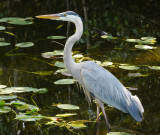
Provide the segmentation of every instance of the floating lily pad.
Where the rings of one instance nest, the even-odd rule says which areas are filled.
[[[14,46],[24,48],[33,46],[35,44],[32,42],[21,42],[23,43],[19,43]]]
[[[0,85],[0,89],[8,87],[5,85]]]
[[[63,36],[50,36],[46,38],[50,39],[65,39],[67,37]]]
[[[0,100],[11,100],[17,98],[17,96],[13,95],[0,95]]]
[[[3,106],[1,107],[0,108],[0,113],[7,113],[11,111],[11,108],[7,106]]]
[[[81,54],[77,54],[72,57],[76,58],[83,58],[83,55]]]
[[[58,104],[57,107],[61,109],[72,110],[76,110],[80,109],[78,106],[70,104]]]
[[[138,70],[140,68],[136,66],[125,65],[120,66],[118,67],[126,70]]]
[[[110,35],[102,35],[101,38],[110,39],[114,39],[116,38]]]
[[[156,70],[160,70],[160,66],[149,66],[150,69]]]
[[[121,132],[111,132],[107,133],[107,135],[130,135],[132,134]]]
[[[128,73],[128,77],[139,77],[143,74],[140,73]]]
[[[1,107],[5,105],[5,101],[1,100],[0,101],[0,107]]]
[[[65,68],[65,66],[63,62],[56,62],[54,65],[61,68]]]
[[[11,43],[4,42],[0,42],[0,46],[7,46],[11,44]]]
[[[156,38],[154,37],[142,37],[141,40],[156,40]]]
[[[79,120],[77,121],[72,121],[67,124],[70,125],[72,127],[77,129],[82,128],[86,128],[86,125],[83,124],[89,121],[83,120]]]
[[[63,50],[55,50],[52,52],[48,52],[42,53],[42,57],[47,58],[52,58],[54,56],[63,55]]]
[[[9,88],[0,89],[0,94],[6,94],[17,93],[30,92],[41,93],[42,91],[42,94],[45,90],[46,92],[46,88],[40,88],[40,89],[29,87],[7,87]]]
[[[106,67],[112,65],[113,63],[109,61],[104,61],[106,62],[101,63],[101,66],[105,66]]]
[[[40,94],[48,92],[48,89],[44,88],[38,88],[40,89],[36,89],[32,92],[37,93],[42,93]]]
[[[54,84],[74,84],[76,80],[74,79],[62,79],[55,81]]]
[[[25,113],[19,113],[16,117],[16,119],[23,121],[35,121],[40,120],[44,118],[45,118],[45,116],[39,115],[34,116],[36,115],[29,115]]]
[[[64,114],[57,114],[56,117],[68,117],[73,116],[78,114],[74,113],[66,113]]]
[[[5,40],[4,38],[0,38],[0,42],[1,42]]]
[[[33,23],[29,21],[27,21],[27,19],[19,17],[8,17],[0,19],[0,22],[5,22],[10,24],[21,25],[28,25]]]
[[[127,39],[124,41],[131,42],[140,42],[142,40],[138,39]]]
[[[147,45],[135,45],[135,48],[146,50],[149,49],[157,49],[157,47],[155,47]]]
[[[5,27],[4,26],[0,26],[0,30],[5,30]]]

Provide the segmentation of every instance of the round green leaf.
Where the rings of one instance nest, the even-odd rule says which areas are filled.
[[[142,37],[141,40],[156,40],[156,38],[154,37]]]
[[[33,46],[35,44],[32,42],[21,42],[23,43],[19,43],[14,46],[24,48]]]
[[[18,113],[20,114],[16,115],[16,119],[24,121],[35,121],[40,120],[46,116],[38,115],[30,115],[23,113]]]
[[[83,55],[81,54],[77,54],[72,57],[76,58],[83,58]]]
[[[140,68],[136,66],[125,65],[120,66],[118,67],[126,70],[138,70]]]
[[[52,58],[54,56],[63,55],[63,50],[55,50],[52,52],[48,52],[42,53],[42,57],[47,58]]]
[[[0,30],[5,30],[5,27],[4,26],[0,26]]]
[[[7,106],[3,106],[1,107],[0,108],[0,113],[7,113],[11,111],[11,108]]]
[[[57,61],[54,65],[61,68],[65,68],[65,66],[63,62],[59,62]]]
[[[17,98],[17,96],[13,95],[0,95],[0,100],[11,100]]]
[[[0,89],[8,87],[5,85],[0,85]]]
[[[67,37],[63,36],[49,36],[46,38],[51,39],[65,39]]]
[[[32,22],[26,21],[12,21],[7,23],[10,23],[8,24],[21,25],[28,25],[32,24]]]
[[[101,66],[105,66],[106,67],[112,65],[113,63],[109,61],[104,61],[106,62],[101,63]]]
[[[1,107],[5,105],[5,101],[1,100],[0,101],[0,107]]]
[[[74,79],[62,79],[55,81],[54,84],[74,84],[76,80]]]
[[[156,70],[160,70],[160,66],[149,66],[150,69]]]
[[[157,49],[157,47],[155,47],[147,45],[135,45],[135,48],[140,49],[146,50],[149,49]]]
[[[75,121],[72,121],[67,124],[72,127],[77,129],[82,128],[86,128],[86,125],[84,125],[85,122],[89,122],[85,120],[79,120]]]
[[[127,39],[124,41],[131,42],[140,42],[142,40],[138,39]]]
[[[11,44],[11,43],[4,42],[0,42],[0,46],[7,46]]]
[[[74,110],[78,110],[80,108],[78,106],[69,104],[58,104],[57,107],[61,109]]]

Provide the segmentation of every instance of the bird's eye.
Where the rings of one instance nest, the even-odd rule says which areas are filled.
[[[63,14],[63,16],[67,16],[67,14]]]

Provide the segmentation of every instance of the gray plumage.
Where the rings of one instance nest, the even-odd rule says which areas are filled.
[[[72,11],[68,11],[62,13],[37,16],[37,18],[41,18],[48,19],[56,20],[69,21],[74,23],[76,27],[76,33],[67,39],[64,50],[64,55],[63,57],[65,65],[68,70],[72,75],[82,86],[85,94],[89,102],[91,102],[91,96],[89,95],[94,95],[95,101],[96,99],[97,109],[97,120],[99,123],[99,108],[101,108],[105,118],[107,125],[107,126],[110,131],[110,125],[105,112],[104,107],[104,103],[105,103],[118,109],[126,113],[130,113],[133,118],[137,121],[142,121],[144,109],[138,97],[137,96],[133,96],[121,83],[115,76],[105,69],[97,64],[93,62],[89,61],[78,63],[75,62],[72,57],[72,48],[75,42],[79,40],[81,37],[83,33],[83,24],[81,19],[79,15]]]

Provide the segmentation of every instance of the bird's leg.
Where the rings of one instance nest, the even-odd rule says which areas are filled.
[[[101,107],[103,113],[107,126],[108,131],[112,130],[111,129],[107,116],[104,109],[104,103],[98,99],[94,99],[96,100],[97,108],[97,123],[99,120],[99,107]]]
[[[97,103],[97,123],[99,123],[99,105]]]
[[[107,116],[104,109],[104,105],[103,107],[101,107],[103,113],[107,126],[108,131],[112,130],[111,129]]]

